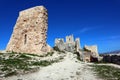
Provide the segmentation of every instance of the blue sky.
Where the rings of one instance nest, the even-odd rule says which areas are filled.
[[[48,37],[47,41],[52,47],[54,44],[54,39],[56,38],[63,37],[63,38],[67,35],[74,34],[75,38],[79,36],[81,40],[81,44],[82,48],[85,44],[88,45],[94,45],[94,44],[98,45],[98,48],[100,53],[105,52],[116,50],[120,50],[120,0],[0,0],[0,50],[1,50],[5,49],[8,42],[12,33],[13,28],[16,22],[17,18],[19,14],[19,11],[36,6],[43,5],[48,9],[48,18],[49,16],[48,25]]]

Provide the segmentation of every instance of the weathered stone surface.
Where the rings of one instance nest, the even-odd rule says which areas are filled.
[[[73,35],[69,35],[71,36],[66,36],[66,43],[73,43],[74,42],[74,38]]]
[[[76,47],[76,51],[79,52],[80,48],[81,50],[80,43],[80,38],[76,38],[75,43]]]
[[[88,46],[86,45],[85,44],[84,49],[89,51],[94,54],[91,54],[96,57],[98,57],[99,56],[97,48],[97,45]]]
[[[81,57],[83,57],[83,61],[86,62],[90,62],[91,52],[83,52],[83,56]]]
[[[63,38],[56,38],[55,41],[55,46],[56,46],[61,50],[65,50],[70,52],[74,52],[75,50],[78,51],[80,50],[80,39],[78,38],[76,38],[75,42],[74,39],[73,35],[69,35],[71,36],[66,36],[66,41],[65,43]]]
[[[117,54],[112,55],[108,54],[104,54],[102,55],[103,57],[103,62],[112,63],[120,65],[120,55],[115,55]]]
[[[10,40],[7,46],[6,51],[11,51],[25,53],[37,53],[46,52],[50,50],[50,48],[46,43],[47,35],[48,23],[47,25],[48,20],[47,11],[43,6],[37,6],[26,10],[24,10],[19,13],[19,17],[18,18],[15,26]]]
[[[60,50],[64,50],[65,48],[64,39],[62,38],[57,38],[59,39],[55,39],[55,46],[57,46]]]
[[[68,35],[70,36],[66,36],[66,40],[65,46],[66,48],[64,49],[70,52],[74,52],[75,50],[75,45],[76,47],[73,35]]]

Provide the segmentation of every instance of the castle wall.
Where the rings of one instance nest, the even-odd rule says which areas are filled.
[[[61,50],[65,50],[65,48],[64,39],[60,38],[59,39],[55,39],[55,46],[56,46]]]
[[[76,38],[75,43],[76,47],[76,51],[80,52],[78,51],[81,49],[80,46],[80,39],[78,38]]]
[[[88,46],[86,45],[85,44],[84,48],[89,51],[93,53],[93,56],[98,57],[99,56],[97,48],[97,45]]]
[[[65,50],[70,52],[74,52],[76,49],[79,50],[80,50],[80,41],[78,37],[75,42],[74,39],[73,35],[69,35],[71,36],[66,36],[66,41],[65,43],[63,38],[55,39],[55,46],[56,46],[61,50]]]
[[[73,43],[74,42],[74,38],[73,35],[69,35],[71,36],[66,36],[66,43]]]

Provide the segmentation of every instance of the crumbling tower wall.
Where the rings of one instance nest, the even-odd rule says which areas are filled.
[[[11,37],[6,49],[6,51],[11,51],[25,53],[36,53],[47,52],[48,48],[47,50],[48,47],[46,42],[47,36],[47,32],[48,26],[47,21],[48,23],[48,16],[46,8],[42,6],[37,6],[26,10],[24,10],[19,13],[19,17],[18,18],[15,26]]]

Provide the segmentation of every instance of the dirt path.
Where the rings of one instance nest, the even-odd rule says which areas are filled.
[[[29,74],[18,76],[13,76],[6,79],[4,80],[100,80],[102,79],[98,79],[91,70],[90,67],[89,65],[88,67],[88,64],[81,62],[80,62],[74,57],[76,56],[70,53],[67,53],[67,54],[64,60],[58,63],[55,63],[49,66],[42,68],[37,72]]]
[[[120,65],[109,63],[105,64],[96,64],[98,65],[102,65],[111,66],[116,68],[120,68]]]

